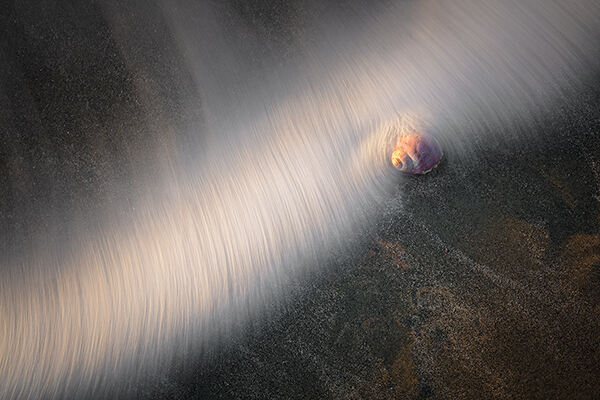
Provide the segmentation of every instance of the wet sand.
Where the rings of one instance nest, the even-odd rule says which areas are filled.
[[[352,262],[333,263],[280,317],[240,339],[206,368],[174,372],[150,398],[227,398],[416,399],[547,398],[588,399],[600,391],[600,185],[600,110],[598,93],[592,90],[558,110],[538,128],[550,130],[552,140],[527,148],[491,146],[476,160],[447,160],[429,176],[401,179],[397,197],[391,201],[375,233],[364,239],[365,247]]]

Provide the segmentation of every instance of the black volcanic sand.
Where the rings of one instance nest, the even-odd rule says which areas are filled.
[[[286,399],[291,398],[337,399],[382,399],[589,398],[600,392],[600,118],[598,95],[581,96],[576,106],[557,109],[553,119],[544,123],[548,139],[526,150],[512,147],[486,149],[475,161],[448,159],[430,175],[405,179],[399,183],[397,196],[391,200],[373,237],[367,238],[364,253],[351,262],[332,265],[309,283],[303,294],[279,317],[235,343],[208,366],[175,371],[150,398]]]

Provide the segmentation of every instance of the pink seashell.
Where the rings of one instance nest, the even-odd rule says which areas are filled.
[[[399,137],[391,157],[391,161],[394,167],[403,172],[413,174],[425,174],[429,172],[439,164],[442,158],[443,154],[438,143],[433,137],[419,133],[411,133]]]

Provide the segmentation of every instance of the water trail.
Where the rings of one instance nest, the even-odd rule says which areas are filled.
[[[532,121],[566,90],[582,82],[590,71],[597,71],[600,7],[596,2],[506,1],[440,1],[387,3],[374,6],[356,3],[343,10],[310,1],[290,43],[293,56],[280,59],[281,50],[266,48],[263,39],[224,4],[168,2],[162,6],[203,102],[205,146],[195,162],[172,167],[169,179],[155,184],[164,195],[141,199],[127,223],[114,223],[82,238],[72,252],[35,255],[15,267],[7,268],[0,282],[0,398],[75,398],[125,389],[172,359],[187,355],[186,349],[204,346],[284,296],[281,290],[307,266],[312,267],[331,252],[342,251],[345,242],[375,219],[378,206],[397,177],[389,162],[392,127],[426,129],[457,155],[494,137],[481,132],[500,132],[522,138],[518,123]]]

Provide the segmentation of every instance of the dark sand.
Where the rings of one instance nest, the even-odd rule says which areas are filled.
[[[558,103],[553,115],[538,126],[531,136],[549,138],[527,148],[491,144],[463,160],[450,156],[430,175],[399,180],[397,198],[391,198],[375,231],[363,240],[356,257],[320,267],[321,273],[296,284],[296,295],[291,297],[284,310],[262,321],[203,366],[186,365],[152,388],[140,390],[147,398],[200,399],[276,399],[299,398],[328,399],[421,399],[508,399],[537,398],[592,399],[600,391],[600,94],[597,80],[573,99]],[[128,170],[117,162],[140,153],[147,157],[139,169],[148,170],[157,164],[150,150],[167,139],[150,136],[149,132],[161,131],[149,122],[125,137],[113,134],[122,128],[122,121],[143,120],[143,115],[158,115],[157,121],[181,107],[176,100],[188,85],[176,80],[178,62],[144,58],[135,52],[125,61],[98,7],[28,5],[2,15],[4,38],[0,54],[3,103],[9,111],[2,116],[1,181],[7,189],[1,197],[4,248],[29,237],[73,235],[66,227],[51,223],[66,210],[93,219],[89,204],[119,202],[144,186],[138,170]],[[156,37],[147,39],[154,45],[165,36],[155,20],[141,22],[140,26],[155,26]],[[137,83],[149,81],[147,99],[138,102]],[[130,192],[122,192],[108,184],[113,181],[126,182]],[[41,232],[32,232],[21,221],[34,221]],[[166,80],[175,84],[166,87],[152,84]],[[132,76],[130,68],[142,71]]]
[[[485,399],[489,398],[512,399],[593,399],[600,389],[600,109],[597,92],[591,90],[557,111],[539,127],[550,138],[526,150],[510,146],[484,149],[477,159],[459,160],[449,158],[430,175],[404,179],[373,236],[364,239],[367,247],[352,261],[329,265],[280,317],[239,340],[207,367],[176,372],[152,397],[160,398],[339,399]]]

